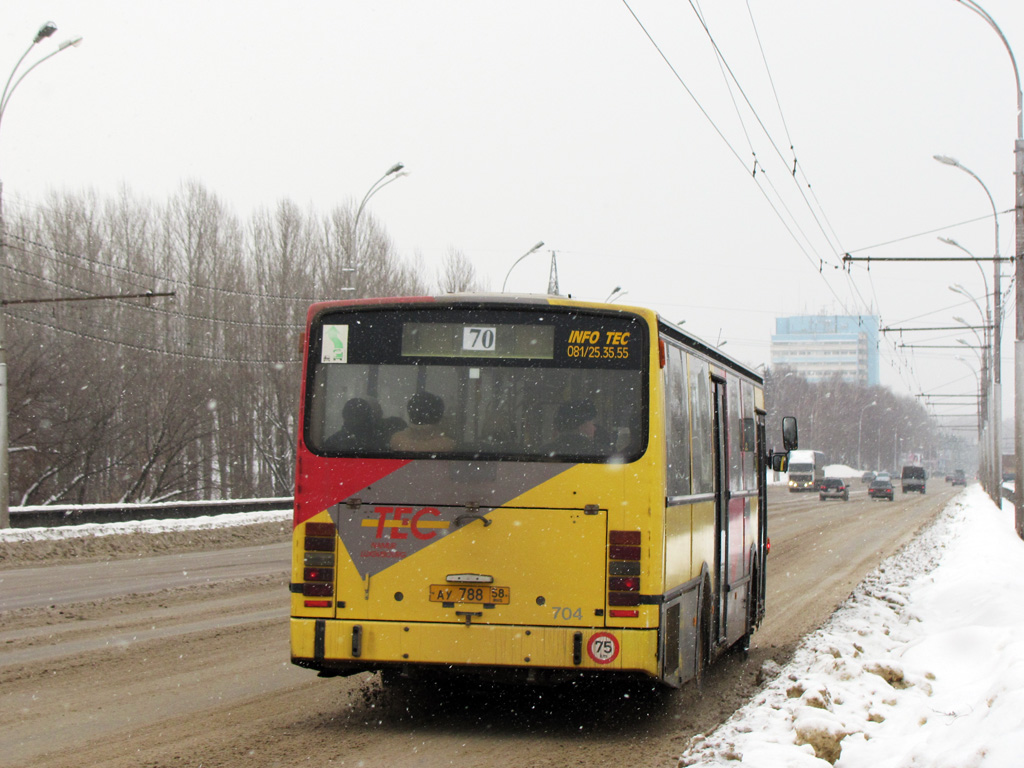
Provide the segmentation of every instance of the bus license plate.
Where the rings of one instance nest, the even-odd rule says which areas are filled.
[[[429,600],[435,602],[497,604],[506,605],[510,603],[510,588],[490,585],[430,585],[430,591]]]

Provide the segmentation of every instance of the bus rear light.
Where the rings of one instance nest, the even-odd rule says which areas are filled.
[[[304,547],[305,551],[333,552],[335,548],[335,542],[334,538],[318,537],[306,536],[304,542]]]
[[[607,600],[609,606],[640,606],[642,535],[639,530],[611,530],[608,535],[608,567]],[[640,611],[609,610],[609,616],[616,618],[636,618]]]
[[[610,577],[608,587],[609,591],[619,591],[638,592],[640,589],[640,577]]]
[[[640,606],[640,595],[635,592],[609,592],[608,597],[608,606]]]
[[[639,610],[611,609],[609,612],[610,616],[614,618],[639,618]]]
[[[639,546],[641,543],[641,532],[638,530],[625,531],[627,530],[613,530],[609,532],[609,545],[618,545]]]
[[[302,595],[310,597],[330,597],[334,595],[333,583],[307,582],[302,585]]]
[[[321,537],[329,537],[333,538],[336,532],[336,529],[333,523],[311,522],[306,523],[305,532],[306,536]]]
[[[640,565],[639,561],[613,561],[609,563],[609,575],[614,576],[640,576]]]
[[[641,553],[641,547],[623,546],[609,545],[609,560],[639,561]]]
[[[304,552],[303,565],[306,567],[326,567],[330,568],[334,566],[334,556],[333,552],[329,553],[317,552]]]
[[[334,578],[334,568],[305,568],[303,575],[304,581],[311,582],[333,582]]]
[[[334,522],[306,522],[305,527],[302,580],[302,595],[306,597],[334,597],[335,555],[337,534]],[[331,600],[308,600],[303,604],[308,607],[331,607]]]

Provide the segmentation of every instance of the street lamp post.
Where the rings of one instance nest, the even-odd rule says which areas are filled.
[[[987,424],[992,422],[992,406],[990,402],[992,370],[991,356],[994,350],[992,342],[993,325],[990,305],[987,299],[989,294],[987,277],[980,261],[975,261],[982,276],[986,299],[983,317],[984,326],[983,343],[988,355],[982,357],[982,375],[979,387],[980,392],[979,401],[979,445],[990,442],[989,435],[985,432]],[[938,239],[942,242],[957,248],[973,259],[976,258],[972,252],[953,239],[940,236]],[[971,296],[958,283],[956,292],[968,297],[978,306],[977,301]],[[961,317],[953,317],[956,321],[968,327],[977,335],[968,322]],[[994,447],[996,453],[1000,453],[1000,447],[997,442]],[[998,432],[992,438],[998,440]]]
[[[408,173],[407,171],[403,173],[404,165],[400,162],[390,167],[367,191],[356,211],[351,230],[351,241],[349,251],[351,262],[349,269],[350,273],[358,267],[359,257],[358,223],[365,207],[371,197],[382,188]]]
[[[1014,148],[1015,166],[1015,291],[1016,308],[1014,358],[1015,362],[1014,388],[1015,392],[1014,420],[1015,488],[1013,496],[1015,511],[1015,525],[1018,535],[1024,539],[1024,491],[1020,488],[1024,478],[1024,98],[1022,94],[1020,74],[1013,51],[998,24],[975,0],[955,0],[981,17],[998,35],[1010,58],[1015,77],[1017,112],[1016,126],[1017,132]],[[999,393],[994,391],[993,396],[998,397]],[[1001,450],[999,460],[1001,467]]]
[[[989,441],[981,439],[983,430],[981,413],[979,413],[978,434],[979,434],[978,447],[978,460],[980,467],[982,477],[988,477],[989,454],[991,451],[991,447]],[[982,390],[982,379],[974,369],[970,361],[960,356],[956,356],[955,359],[967,366],[976,380],[976,383],[980,393]]]
[[[629,293],[627,290],[624,290],[620,287],[616,287],[609,295],[605,300],[606,303],[613,303],[622,297]]]
[[[984,460],[982,464],[981,477],[983,487],[993,500],[998,501],[999,497],[999,480],[993,469],[993,457],[998,457],[998,451],[994,451],[990,440],[991,424],[987,423],[988,415],[986,406],[990,405],[986,400],[986,358],[984,346],[981,353],[965,339],[959,338],[955,340],[976,354],[980,368],[980,375],[976,375],[979,390],[978,425],[979,444]]]
[[[1000,442],[1001,400],[1001,328],[1002,320],[1001,297],[1001,265],[999,253],[999,230],[998,213],[993,197],[984,182],[971,170],[955,159],[947,156],[935,155],[934,159],[941,163],[957,168],[968,174],[978,182],[988,198],[992,210],[994,225],[994,250],[992,300],[992,325],[991,384],[989,405],[990,415],[988,427],[993,448],[993,461],[989,471],[993,474],[987,484],[990,497],[995,503],[1000,504],[1001,447]]]
[[[989,415],[988,389],[989,383],[988,377],[989,367],[988,354],[989,350],[987,338],[983,341],[976,331],[964,318],[954,317],[956,321],[962,324],[974,333],[982,351],[981,358],[981,375],[979,381],[978,412],[978,426],[979,442],[985,441],[985,445],[989,442],[985,433],[985,428]],[[962,339],[956,340],[968,346]]]
[[[7,382],[6,323],[2,309],[0,309],[0,528],[10,528],[9,503],[10,484],[9,473],[8,380]],[[58,29],[52,21],[48,21],[39,28],[31,43],[16,63],[10,74],[0,95],[0,126],[14,91],[29,73],[45,61],[70,47],[77,46],[83,38],[79,37],[62,42],[57,49],[37,60],[15,79],[22,64],[36,45],[53,34]],[[6,227],[3,214],[2,197],[2,181],[0,181],[0,265],[6,264]]]
[[[992,346],[988,356],[981,355],[981,374],[979,387],[980,395],[986,407],[985,417],[979,424],[979,440],[982,456],[987,457],[982,470],[983,486],[995,504],[1000,502],[1001,471],[1001,452],[998,423],[1001,412],[998,402],[1000,390],[996,376],[999,355],[995,340],[999,323],[997,314],[995,318],[988,314],[988,306],[987,298],[984,312],[977,299],[960,284],[949,286],[951,291],[967,298],[976,306],[984,323],[992,328]],[[999,300],[994,297],[993,304]]]
[[[867,409],[877,405],[877,401],[872,401],[871,403],[863,407],[860,414],[858,434],[858,455],[857,453],[858,469],[863,472],[862,459],[862,453],[861,449],[862,445],[862,438],[863,416]]]
[[[504,293],[507,285],[507,282],[511,273],[515,266],[528,256],[537,251],[544,246],[544,242],[540,241],[529,250],[521,256],[512,264],[507,273],[503,282],[501,292]]]

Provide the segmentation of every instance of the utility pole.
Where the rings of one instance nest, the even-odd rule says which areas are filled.
[[[9,527],[9,495],[7,398],[8,390],[6,356],[5,320],[0,310],[0,528]],[[12,69],[0,96],[0,120],[1,122],[13,93],[26,76],[42,63],[63,51],[76,46],[82,41],[81,37],[73,38],[61,43],[55,50],[43,56],[30,65],[16,78],[21,65],[37,44],[53,35],[57,28],[56,24],[48,20],[39,28],[32,41]],[[0,183],[0,266],[6,264],[5,242],[6,232],[2,208],[2,183]]]
[[[550,266],[548,287],[547,291],[548,295],[558,296],[559,292],[558,277],[556,257],[556,251],[552,250],[551,253],[551,262]]]

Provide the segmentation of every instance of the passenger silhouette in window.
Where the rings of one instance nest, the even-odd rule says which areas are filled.
[[[391,437],[390,446],[397,451],[432,452],[445,452],[455,449],[455,441],[445,433],[441,423],[446,408],[442,397],[429,392],[423,391],[412,396],[406,405],[410,425],[405,429],[396,433]]]
[[[592,401],[588,399],[566,402],[559,406],[554,419],[555,438],[542,448],[543,452],[551,454],[590,455],[605,453],[610,449],[612,441],[611,436],[596,423],[597,411]]]
[[[346,402],[342,410],[343,427],[325,441],[325,447],[331,451],[362,449],[372,449],[380,447],[379,438],[379,417],[374,406],[368,400],[356,397]]]

